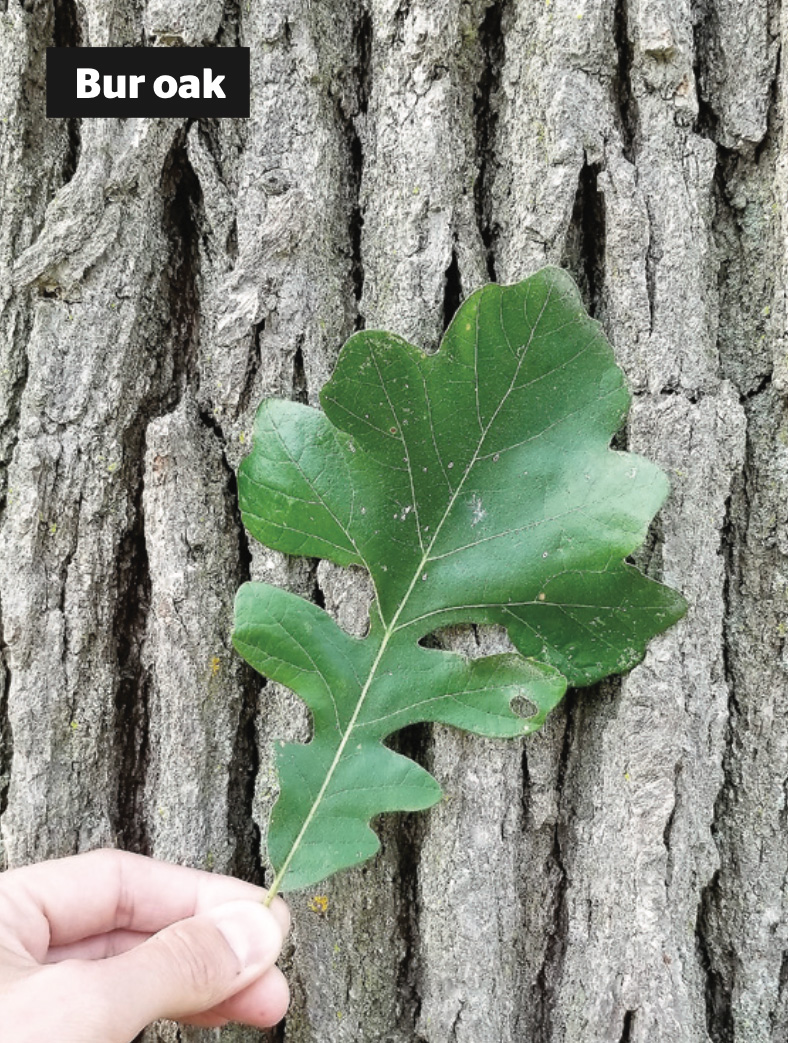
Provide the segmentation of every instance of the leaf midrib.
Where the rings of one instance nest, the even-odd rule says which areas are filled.
[[[512,391],[537,329],[552,296],[553,288],[551,284],[536,320],[531,328],[528,340],[524,345],[510,384],[486,426],[482,431],[475,451],[447,505],[445,512],[438,524],[406,591],[389,623],[385,625],[380,647],[374,659],[352,715],[319,791],[281,867],[276,873],[264,903],[269,906],[279,890],[290,865],[321,803],[340,761],[363,707],[372,682],[391,638],[398,629],[396,624],[430,555],[432,549],[466,481],[477,462],[481,448],[491,428]],[[479,307],[476,317],[476,333],[474,349],[474,376],[478,388],[478,369]]]

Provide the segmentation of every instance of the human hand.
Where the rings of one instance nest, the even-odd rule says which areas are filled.
[[[102,850],[0,873],[0,1022],[3,1038],[25,1043],[56,1039],[61,1043],[129,1043],[146,1025],[159,1018],[170,1018],[202,1027],[218,1027],[232,1020],[264,1028],[277,1023],[286,1013],[290,995],[283,974],[274,966],[290,921],[286,905],[278,898],[268,910],[261,903],[266,891],[233,878],[193,870],[118,851]]]

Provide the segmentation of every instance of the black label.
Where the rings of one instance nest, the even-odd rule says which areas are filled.
[[[47,48],[47,117],[248,117],[250,113],[250,51],[243,47],[196,48],[174,47],[128,48],[124,47]]]

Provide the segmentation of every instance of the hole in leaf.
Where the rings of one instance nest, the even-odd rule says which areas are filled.
[[[421,638],[419,642],[421,647],[455,652],[463,655],[470,659],[480,658],[484,656],[499,654],[513,649],[505,627],[496,625],[457,624],[437,629]]]

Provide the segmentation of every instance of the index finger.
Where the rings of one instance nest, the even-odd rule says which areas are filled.
[[[50,945],[63,945],[118,929],[153,933],[170,924],[229,901],[242,900],[263,901],[267,893],[263,888],[234,878],[175,865],[117,850],[104,849],[8,871],[0,876],[0,925],[12,931],[34,958],[43,960]],[[276,899],[270,908],[285,934],[289,928],[289,911],[283,901]]]

